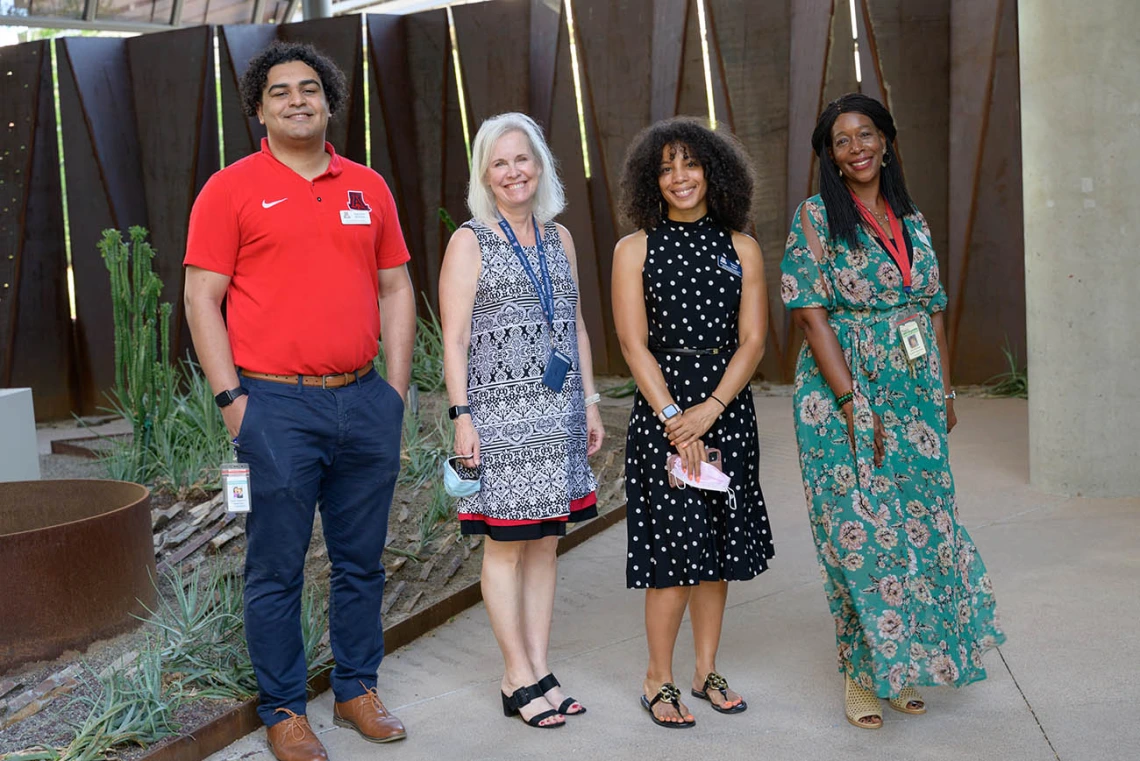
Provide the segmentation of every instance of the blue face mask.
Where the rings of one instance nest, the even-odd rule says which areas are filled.
[[[456,470],[453,461],[467,458],[456,457],[446,458],[443,464],[444,487],[446,492],[452,497],[461,498],[473,496],[481,490],[481,482],[479,478],[469,479],[462,478]]]

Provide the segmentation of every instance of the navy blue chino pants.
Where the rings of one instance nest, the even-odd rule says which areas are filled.
[[[399,463],[403,402],[398,393],[374,371],[336,390],[279,383],[242,377],[241,384],[249,393],[246,411],[237,440],[238,460],[249,464],[252,511],[246,521],[247,551],[245,570],[245,634],[260,693],[259,716],[268,727],[288,717],[280,708],[305,714],[307,672],[300,619],[305,557],[310,542],[316,504],[320,505],[325,540],[332,567],[330,582],[330,644],[336,664],[330,679],[337,702],[349,701],[375,686],[377,671],[384,654],[381,608],[385,574],[381,559]]]

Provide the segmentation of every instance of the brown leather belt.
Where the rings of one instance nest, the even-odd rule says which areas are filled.
[[[338,388],[357,381],[373,369],[373,364],[370,362],[362,367],[352,372],[318,376],[284,375],[254,372],[242,369],[239,374],[248,378],[278,383],[295,385],[299,383],[304,386],[326,388]]]

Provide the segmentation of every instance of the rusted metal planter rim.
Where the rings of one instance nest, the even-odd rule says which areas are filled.
[[[101,519],[132,509],[151,496],[150,490],[146,486],[133,482],[94,478],[92,479],[71,479],[32,481],[21,481],[0,483],[0,494],[4,492],[4,487],[22,484],[55,484],[59,483],[78,484],[113,484],[121,486],[131,487],[140,492],[138,498],[120,507],[75,520],[54,523],[23,531],[0,534],[0,539],[14,538],[33,533],[60,527],[75,526]]]

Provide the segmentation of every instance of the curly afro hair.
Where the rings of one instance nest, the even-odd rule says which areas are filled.
[[[749,225],[753,202],[754,170],[740,142],[730,133],[711,129],[704,120],[690,117],[678,117],[658,122],[640,132],[627,152],[621,182],[621,212],[634,226],[649,231],[660,225],[667,212],[658,183],[663,151],[667,145],[685,149],[703,168],[708,188],[706,198],[709,214],[718,223],[732,230],[743,231]]]
[[[243,110],[248,117],[256,116],[258,106],[261,102],[270,69],[277,65],[299,60],[311,67],[319,76],[331,115],[336,115],[347,97],[347,87],[345,75],[332,60],[308,44],[275,41],[251,59],[246,72],[241,76],[240,91]]]

